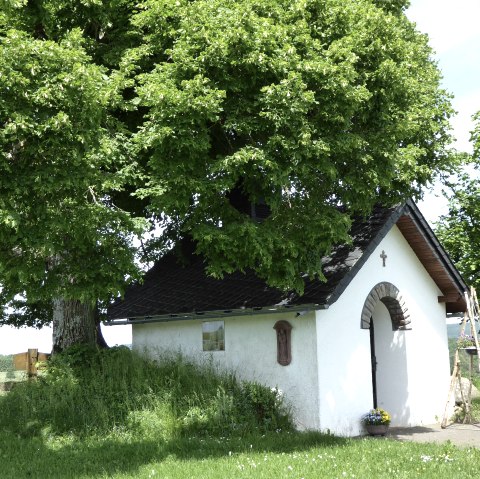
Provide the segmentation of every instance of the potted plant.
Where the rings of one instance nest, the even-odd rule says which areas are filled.
[[[468,354],[475,355],[477,354],[477,350],[474,337],[470,335],[471,336],[465,335],[463,332],[457,339],[457,348],[460,349],[464,349]]]
[[[370,410],[366,415],[362,416],[362,422],[365,426],[368,433],[373,436],[379,435],[384,436],[388,430],[391,421],[391,417],[389,413],[383,409],[379,408]]]

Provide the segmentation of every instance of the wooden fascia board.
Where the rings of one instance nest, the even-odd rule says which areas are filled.
[[[440,296],[438,296],[438,303],[455,303],[459,301],[464,297],[458,293],[447,293],[447,294]]]
[[[406,204],[405,213],[409,215],[426,243],[431,249],[448,275],[459,294],[463,296],[464,292],[469,290],[467,285],[458,271],[448,254],[442,246],[429,225],[415,204],[412,200],[408,200]]]
[[[412,200],[408,200],[405,204],[398,206],[392,213],[390,217],[364,251],[362,255],[351,269],[342,279],[327,299],[326,304],[331,305],[339,298],[382,240],[403,215],[408,215],[411,219],[427,245],[438,259],[440,264],[450,279],[459,296],[463,296],[464,292],[468,290],[468,287],[446,252],[439,242],[434,233],[421,213],[418,208]],[[452,291],[448,291],[449,298]]]

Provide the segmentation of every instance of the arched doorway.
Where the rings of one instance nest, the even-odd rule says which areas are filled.
[[[405,330],[410,329],[410,318],[404,301],[398,289],[392,283],[382,282],[373,287],[365,301],[361,317],[361,329],[369,329],[370,337],[372,388],[372,406],[386,409],[392,414],[392,423],[401,425],[408,421],[409,412],[408,395],[408,380],[405,335]]]

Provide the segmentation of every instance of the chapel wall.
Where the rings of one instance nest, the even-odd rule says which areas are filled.
[[[225,351],[203,352],[202,347],[202,320],[187,320],[133,325],[132,329],[134,350],[145,353],[152,357],[170,353],[180,353],[197,361],[212,361],[219,367],[236,373],[239,378],[259,382],[270,387],[277,387],[281,392],[292,409],[296,425],[300,429],[318,429],[318,394],[316,354],[315,312],[298,315],[295,311],[265,315],[255,315],[219,318],[224,321],[225,333]],[[281,320],[288,322],[291,326],[291,362],[287,365],[282,365],[277,362],[277,333],[274,327]]]
[[[410,426],[435,423],[438,418],[442,416],[447,396],[449,380],[449,361],[445,306],[437,301],[442,294],[395,225],[380,243],[337,301],[327,310],[317,312],[317,337],[318,343],[320,428],[341,435],[352,436],[364,433],[360,418],[372,405],[370,341],[369,330],[360,327],[362,309],[366,298],[374,286],[381,282],[390,282],[398,288],[406,304],[411,320],[410,331],[392,331],[385,348],[403,348],[406,364],[395,368],[401,357],[384,351],[384,358],[390,358],[391,364],[382,364],[387,370],[384,377],[404,382],[404,404],[402,408],[388,397],[388,389],[392,400],[396,394],[393,387],[387,387],[378,406],[388,409],[390,404],[395,410],[392,425]],[[383,251],[387,256],[384,268],[381,255]]]

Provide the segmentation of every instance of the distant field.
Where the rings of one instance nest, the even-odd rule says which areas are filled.
[[[11,389],[12,383],[23,381],[26,379],[26,375],[25,371],[15,371],[13,364],[13,356],[9,355],[0,355],[0,395],[4,394]]]
[[[26,372],[24,371],[0,371],[0,383],[10,381],[20,381],[26,379]]]
[[[459,336],[460,332],[460,320],[459,318],[459,322],[454,324],[447,324],[447,334],[449,339],[457,338]]]
[[[0,355],[0,373],[3,372],[12,371],[14,370],[13,363],[13,356],[11,355]]]

